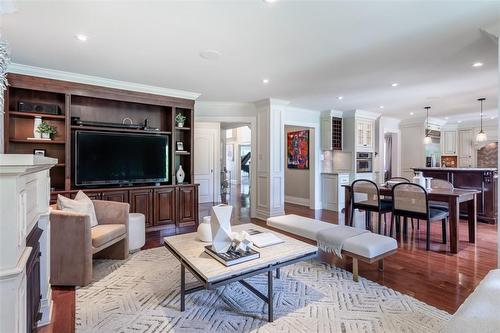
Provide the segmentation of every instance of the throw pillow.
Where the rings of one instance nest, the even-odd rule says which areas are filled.
[[[57,200],[57,205],[58,209],[65,211],[69,211],[81,213],[89,215],[90,219],[90,226],[93,227],[98,225],[97,219],[94,206],[92,201],[86,194],[80,191],[76,195],[74,200],[63,196],[59,194]]]

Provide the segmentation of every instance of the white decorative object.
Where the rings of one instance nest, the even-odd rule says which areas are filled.
[[[197,229],[197,235],[199,240],[203,242],[208,242],[206,243],[212,242],[211,220],[210,216],[206,216],[202,218],[202,223],[200,223]]]
[[[134,252],[138,251],[142,247],[144,246],[145,242],[145,218],[144,214],[138,213],[129,213],[128,233],[129,245],[129,251]]]
[[[51,133],[42,133],[41,135],[42,139],[50,140],[51,139],[50,134]]]
[[[233,207],[228,205],[222,205],[213,206],[211,212],[211,222],[212,244],[212,248],[215,252],[220,253],[228,252],[227,251],[230,247],[232,243],[231,232],[231,223],[230,225],[232,211]]]
[[[425,188],[426,184],[425,177],[423,176],[423,172],[416,172],[416,175],[412,178],[413,183],[417,184]]]
[[[26,304],[27,296],[26,273],[26,265],[32,251],[32,247],[26,247],[26,236],[37,226],[43,231],[40,240],[40,280],[41,304],[40,311],[42,315],[39,325],[47,324],[50,320],[50,312],[52,300],[49,281],[50,269],[49,249],[50,245],[49,203],[50,195],[50,182],[49,169],[57,163],[57,159],[25,154],[0,154],[0,289],[0,332],[25,332],[33,328],[26,328]]]
[[[251,240],[250,241],[250,236],[246,231],[242,231],[238,233],[232,233],[232,244],[233,250],[238,252],[242,254],[247,252],[253,244]]]
[[[178,127],[182,128],[183,126],[184,128],[184,122],[179,122],[178,125]]]
[[[179,165],[179,167],[176,173],[177,184],[178,183],[183,183],[185,178],[185,173],[182,167],[182,165]]]
[[[36,116],[34,119],[33,137],[36,138],[41,138],[41,133],[37,131],[38,127],[42,122],[42,118],[40,116]]]

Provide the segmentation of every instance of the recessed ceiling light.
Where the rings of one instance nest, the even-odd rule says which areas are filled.
[[[338,100],[342,100],[343,98],[343,96],[338,96],[337,98]]]
[[[218,51],[213,49],[206,49],[208,50],[204,50],[199,53],[200,57],[207,60],[216,60],[220,58],[222,54]]]
[[[79,40],[80,41],[84,42],[87,41],[88,37],[87,35],[82,34],[79,34],[75,35],[75,38]]]
[[[495,118],[495,116],[490,117],[491,120],[494,120]]]
[[[396,87],[400,84],[398,83],[392,83],[391,85],[392,87]]]
[[[272,3],[277,2],[277,0],[262,0],[267,3]]]
[[[461,123],[462,123],[462,120],[459,120],[456,122]]]
[[[483,63],[481,62],[477,62],[473,63],[472,67],[477,67],[475,68],[479,67],[482,67],[483,65]]]
[[[269,79],[265,78],[263,79],[262,80],[263,85],[264,84],[268,84],[270,82]]]
[[[380,109],[384,109],[384,106],[382,105],[379,106]]]
[[[410,116],[411,114],[413,117],[414,113],[415,112],[410,112]]]
[[[449,118],[450,117],[445,117],[445,120],[448,120]]]

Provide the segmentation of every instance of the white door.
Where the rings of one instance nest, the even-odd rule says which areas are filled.
[[[215,146],[216,130],[212,128],[199,128],[195,127],[194,134],[194,177],[195,183],[199,184],[199,203],[214,202],[214,157]]]

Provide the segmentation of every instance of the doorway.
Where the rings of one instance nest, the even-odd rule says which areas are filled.
[[[251,171],[251,159],[252,155],[251,148],[251,129],[248,124],[234,123],[221,123],[221,181],[220,188],[221,198],[221,202],[231,204],[234,206],[239,206],[243,209],[249,212],[250,206],[250,202],[251,182],[250,177]]]

